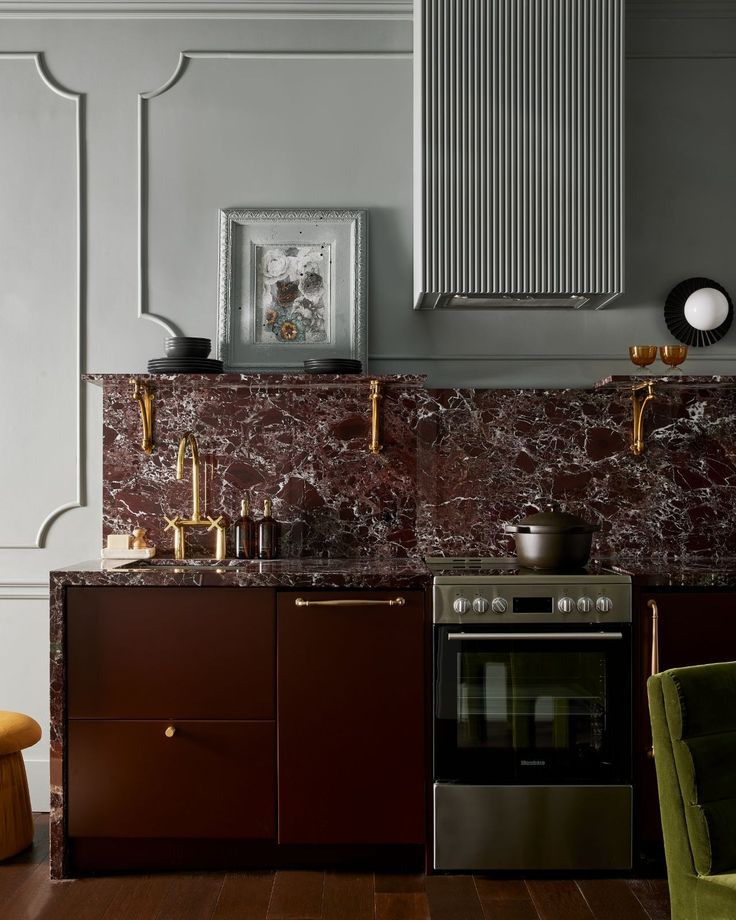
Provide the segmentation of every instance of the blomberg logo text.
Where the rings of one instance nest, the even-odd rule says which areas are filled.
[[[545,766],[547,761],[541,760],[523,760],[519,761],[521,766]]]

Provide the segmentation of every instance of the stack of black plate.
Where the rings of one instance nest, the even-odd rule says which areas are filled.
[[[200,338],[180,336],[176,336],[166,339],[166,357],[148,360],[148,369],[150,373],[168,374],[179,373],[223,373],[223,361],[208,358],[211,347],[211,340],[207,338]]]
[[[312,359],[304,361],[304,368],[306,373],[321,374],[360,374],[362,371],[362,364],[359,360],[343,358],[339,359],[338,358],[332,359],[322,358],[324,359]]]

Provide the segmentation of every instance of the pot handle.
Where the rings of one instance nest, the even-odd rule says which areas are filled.
[[[569,534],[582,534],[600,531],[600,525],[585,525],[587,526],[575,527],[562,531],[555,531],[554,534],[563,536]],[[519,525],[505,525],[503,530],[507,533],[519,533],[528,534],[533,532],[529,526]],[[546,533],[543,531],[535,531],[540,534]]]

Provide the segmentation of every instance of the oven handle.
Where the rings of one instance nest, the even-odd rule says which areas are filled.
[[[504,632],[500,633],[448,633],[448,640],[470,641],[491,640],[576,640],[623,640],[623,633],[617,632],[545,633],[533,633],[525,632],[521,633]]]

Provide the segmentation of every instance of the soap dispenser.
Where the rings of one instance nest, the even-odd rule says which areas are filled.
[[[241,502],[241,511],[240,518],[236,521],[234,529],[235,533],[235,554],[237,558],[244,559],[250,559],[255,558],[257,554],[256,539],[256,530],[254,521],[250,514],[249,503],[248,498],[243,498]]]
[[[270,499],[264,500],[264,514],[258,526],[258,559],[274,559],[277,555],[278,531],[278,524],[274,519],[272,515],[272,503]]]

